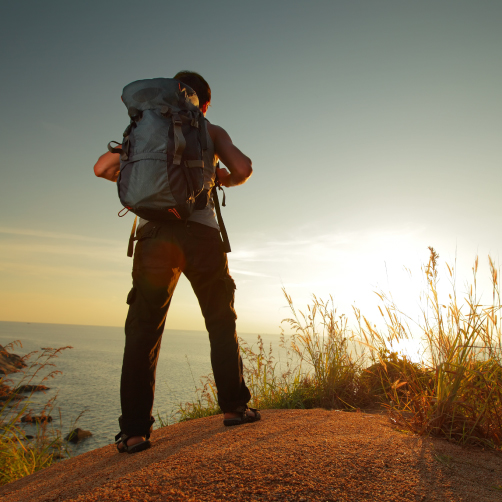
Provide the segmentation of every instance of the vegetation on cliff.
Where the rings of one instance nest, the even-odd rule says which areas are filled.
[[[281,338],[288,355],[285,368],[279,365],[271,349],[267,350],[259,336],[257,347],[242,346],[247,382],[253,396],[251,406],[261,408],[322,408],[354,410],[379,406],[387,409],[392,420],[402,428],[418,434],[429,434],[462,444],[477,444],[502,450],[502,329],[499,312],[501,308],[498,274],[492,259],[488,257],[492,287],[492,304],[481,305],[476,288],[477,257],[473,269],[473,284],[468,288],[464,300],[460,302],[455,286],[455,270],[450,265],[446,268],[451,289],[445,301],[438,292],[439,272],[439,255],[430,247],[430,256],[427,264],[422,267],[426,286],[421,321],[416,323],[400,310],[390,295],[378,293],[382,320],[380,329],[355,308],[356,327],[349,327],[346,315],[338,315],[332,301],[325,302],[315,297],[305,313],[295,310],[292,298],[284,291],[293,317],[284,321],[294,331],[291,339]],[[179,412],[182,420],[218,413],[215,387],[211,375],[206,377],[195,401],[181,406]],[[415,362],[394,350],[394,346],[421,338],[423,353],[421,362]]]
[[[67,347],[57,349],[47,348],[20,357],[12,353],[15,346],[21,346],[21,342],[14,342],[2,348],[3,361],[8,361],[11,366],[5,367],[6,373],[19,372],[16,384],[6,376],[0,377],[0,486],[35,472],[50,465],[59,458],[66,456],[67,452],[59,430],[49,425],[52,420],[50,413],[54,406],[55,397],[47,401],[43,409],[33,415],[30,408],[30,398],[34,392],[48,389],[43,383],[53,378],[62,372],[55,369],[53,360]],[[20,423],[27,422],[26,417],[31,417],[36,427],[34,435],[28,435]],[[12,367],[15,371],[10,371]]]

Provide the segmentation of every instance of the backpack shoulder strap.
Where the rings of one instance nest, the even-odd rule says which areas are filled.
[[[225,253],[231,252],[231,248],[225,226],[221,215],[221,211],[218,197],[217,192],[217,188],[222,189],[218,182],[213,186],[212,193],[212,197],[214,202],[217,218],[218,223],[222,237],[223,241],[223,245]]]

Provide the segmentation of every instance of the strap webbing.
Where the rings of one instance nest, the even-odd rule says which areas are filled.
[[[115,153],[122,154],[122,148],[120,148],[112,147],[111,144],[114,143],[118,145],[120,145],[122,144],[116,141],[110,141],[107,146],[108,149],[110,153]]]
[[[183,135],[182,128],[182,122],[180,117],[176,112],[172,117],[174,133],[175,149],[173,163],[175,165],[180,165],[181,161],[182,155],[186,146],[186,141]]]
[[[133,224],[129,241],[128,246],[127,256],[130,257],[134,256],[133,255],[134,241],[135,232],[136,228],[137,220],[138,217],[136,216]]]
[[[187,194],[188,198],[186,200],[187,203],[193,203],[195,202],[194,191],[193,185],[189,169],[186,165],[181,165],[180,168],[183,172],[185,176],[187,187]]]
[[[142,153],[136,154],[128,159],[132,162],[140,160],[147,160],[145,159],[158,160],[167,161],[167,154],[158,152],[145,152],[147,153]]]
[[[202,113],[200,120],[199,118],[200,133],[201,147],[203,151],[207,151],[207,135],[206,137],[207,129],[207,123],[205,118]]]
[[[198,168],[196,167],[204,168],[204,161],[202,160],[186,160],[185,163],[186,167],[191,168]]]
[[[217,186],[215,185],[212,190],[212,197],[214,202],[218,223],[222,237],[223,241],[223,248],[226,253],[230,253],[231,249],[228,237],[224,223],[221,215],[221,211],[217,193]]]

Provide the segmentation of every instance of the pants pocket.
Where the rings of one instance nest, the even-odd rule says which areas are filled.
[[[133,304],[136,298],[137,293],[137,289],[134,287],[133,287],[128,294],[126,302],[129,305]]]
[[[158,231],[158,226],[151,222],[148,222],[144,225],[137,231],[135,239],[137,241],[141,241],[146,239],[155,237],[157,235]]]
[[[226,276],[223,280],[225,285],[225,289],[227,296],[227,300],[229,303],[232,312],[235,318],[236,319],[237,319],[237,315],[235,311],[234,304],[236,285],[233,279],[230,275],[226,275]]]
[[[231,296],[232,300],[233,300],[235,289],[236,291],[236,286],[235,282],[231,276],[227,275],[223,280],[224,280],[226,290],[228,295]]]

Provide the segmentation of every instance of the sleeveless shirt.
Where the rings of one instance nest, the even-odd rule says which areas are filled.
[[[217,160],[214,149],[214,145],[207,128],[208,119],[204,119],[204,125],[206,128],[207,150],[203,151],[204,169],[204,190],[211,190],[215,184]],[[209,226],[220,231],[217,221],[214,208],[214,203],[212,197],[210,197],[207,206],[201,210],[195,210],[187,221],[191,221]],[[138,226],[138,230],[149,221],[140,217]]]

